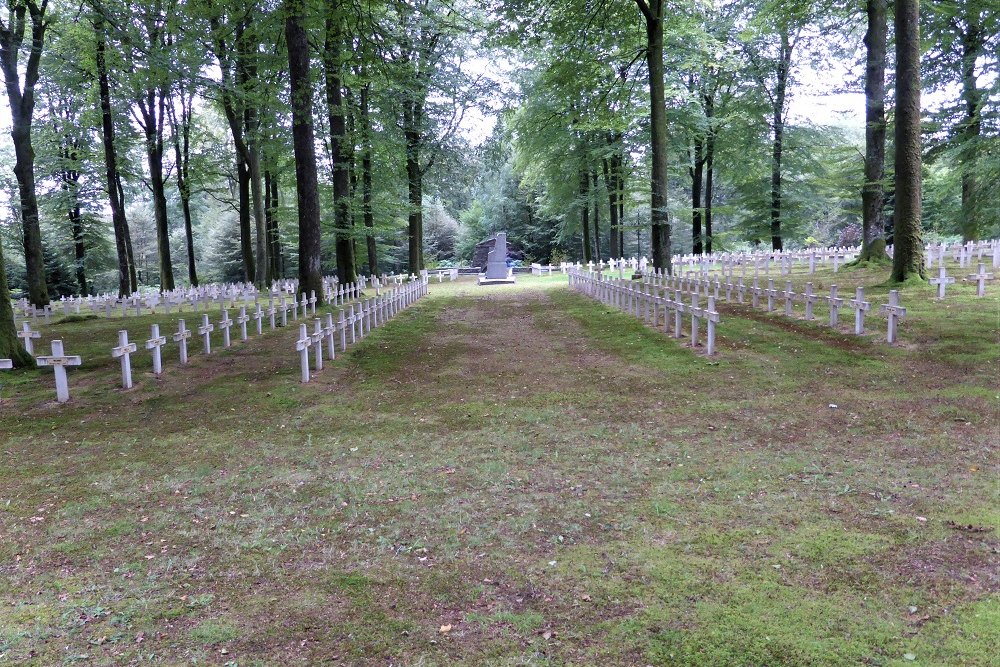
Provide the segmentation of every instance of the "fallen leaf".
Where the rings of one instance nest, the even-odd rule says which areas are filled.
[[[439,632],[443,634],[449,633],[452,629],[452,625],[451,624],[448,624],[440,626]]]

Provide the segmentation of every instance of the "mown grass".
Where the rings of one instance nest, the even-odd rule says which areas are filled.
[[[564,289],[565,277],[554,276],[486,290],[463,282],[431,286],[432,296],[347,352],[306,386],[299,384],[293,332],[280,330],[179,369],[168,351],[164,378],[143,377],[135,391],[116,390],[117,367],[106,354],[119,324],[98,319],[52,326],[88,364],[71,372],[74,401],[54,406],[45,371],[0,376],[0,610],[0,664],[129,663],[499,665],[991,665],[998,651],[998,494],[997,299],[977,300],[966,285],[954,285],[945,303],[907,287],[900,346],[888,347],[876,331],[861,339],[811,323],[724,305],[717,358],[708,359],[647,326]],[[860,270],[811,277],[815,285],[867,283],[876,301],[881,273]]]

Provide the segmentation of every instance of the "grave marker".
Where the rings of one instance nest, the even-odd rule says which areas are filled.
[[[214,325],[210,323],[208,314],[202,314],[202,324],[198,329],[198,333],[203,337],[203,348],[206,355],[211,353],[211,340],[210,335],[213,330],[214,332]]]
[[[310,379],[309,356],[309,349],[312,344],[312,339],[308,333],[307,328],[305,324],[300,324],[299,334],[299,338],[296,342],[296,349],[300,354],[301,382],[308,383]]]
[[[112,349],[112,358],[120,358],[122,378],[122,387],[129,390],[133,387],[130,358],[132,353],[135,353],[137,349],[136,343],[130,343],[128,339],[128,334],[127,330],[120,330],[118,335],[120,344]]]
[[[15,335],[23,341],[23,345],[29,355],[34,356],[33,344],[32,340],[41,337],[41,333],[37,331],[32,330],[29,323],[26,320],[22,325],[22,330]]]
[[[41,356],[36,359],[39,366],[51,366],[54,370],[57,395],[57,401],[63,403],[68,401],[70,397],[66,367],[71,366],[78,366],[82,364],[81,356],[64,355],[63,344],[61,340],[53,340],[51,344],[52,355],[46,356]]]
[[[855,310],[855,334],[860,335],[864,333],[864,322],[865,314],[870,307],[870,303],[864,300],[864,288],[860,286],[856,288],[856,297],[849,302],[851,308]]]
[[[162,373],[162,364],[161,349],[167,342],[166,337],[160,335],[158,324],[151,324],[151,337],[145,343],[145,349],[152,350],[153,366],[153,373],[158,376]]]
[[[192,330],[186,329],[184,320],[180,319],[178,323],[178,332],[172,335],[174,341],[179,343],[180,355],[180,363],[185,365],[188,361],[188,346],[187,342],[192,336]]]
[[[930,285],[937,285],[938,289],[938,299],[945,299],[946,285],[955,282],[955,278],[946,275],[946,268],[942,265],[939,269],[939,274],[938,278],[929,280]]]
[[[898,300],[898,291],[892,289],[889,293],[889,300],[888,304],[882,305],[879,312],[888,315],[887,342],[891,344],[895,342],[897,330],[898,320],[906,316],[906,308],[900,306]]]
[[[986,272],[984,263],[979,263],[977,273],[966,277],[970,280],[975,280],[977,283],[977,297],[981,297],[985,296],[985,282],[994,278],[994,274]]]

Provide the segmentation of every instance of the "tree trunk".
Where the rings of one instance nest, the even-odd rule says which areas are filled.
[[[276,211],[279,205],[278,198],[278,187],[277,179],[270,170],[265,170],[264,175],[265,213],[265,225],[269,247],[268,259],[271,264],[270,274],[273,280],[283,276],[283,271],[281,265],[281,254],[280,241]]]
[[[706,167],[704,194],[704,222],[705,252],[709,254],[713,253],[713,234],[712,223],[714,180],[714,164],[715,142],[716,139],[714,130],[710,130],[706,140],[706,150],[705,169]]]
[[[32,118],[35,104],[34,89],[39,77],[39,67],[48,21],[45,16],[47,4],[23,3],[8,3],[7,25],[0,21],[0,68],[3,74],[12,121],[11,135],[15,154],[14,172],[18,185],[29,301],[38,307],[50,303],[46,281],[34,173],[34,154],[31,137]],[[21,66],[18,61],[27,25],[25,13],[30,14],[31,37],[28,58],[23,66],[24,74],[23,89],[21,81]]]
[[[422,139],[420,127],[422,119],[422,104],[415,100],[404,100],[403,125],[406,148],[406,168],[408,183],[408,201],[409,205],[408,222],[408,249],[409,269],[411,273],[416,273],[423,268],[422,249],[422,174],[420,164],[420,155]]]
[[[887,0],[867,0],[867,31],[864,41],[866,48],[866,78],[865,82],[866,116],[865,180],[862,191],[863,233],[863,247],[857,262],[881,259],[885,257],[884,224],[884,173],[886,126],[885,111],[885,76],[887,33]]]
[[[610,228],[609,241],[610,249],[609,247],[610,256],[613,260],[619,258],[621,254],[619,243],[619,226],[617,201],[616,200],[617,188],[610,167],[608,157],[602,160],[602,169],[608,197],[609,207],[609,224]]]
[[[589,177],[587,171],[581,167],[579,173],[579,191],[580,203],[581,225],[583,240],[583,262],[586,263],[593,261],[593,249],[590,236],[589,215]]]
[[[781,165],[783,148],[784,116],[786,94],[792,51],[788,29],[784,24],[780,29],[780,57],[776,76],[775,89],[772,99],[772,125],[773,139],[771,169],[771,194],[770,227],[773,250],[781,250],[783,246],[781,227],[782,169]]]
[[[35,366],[35,362],[22,345],[20,339],[16,337],[16,329],[14,323],[14,316],[3,254],[2,244],[0,244],[0,358],[12,359],[14,366],[18,368]]]
[[[72,203],[68,207],[67,214],[70,222],[74,246],[75,268],[80,294],[87,295],[90,291],[86,277],[86,250],[84,238],[84,231],[78,192],[78,184],[79,174],[70,174],[64,171],[64,188]]]
[[[250,174],[246,162],[237,155],[236,167],[237,172],[239,212],[238,212],[241,252],[243,259],[243,281],[248,282],[253,282],[256,275],[256,267],[253,246],[253,232],[251,224],[250,202],[251,198]]]
[[[369,87],[367,84],[362,87],[359,97],[362,139],[361,179],[362,183],[362,210],[363,222],[366,232],[366,243],[369,275],[378,276],[377,250],[376,239],[374,233],[374,219],[372,205],[373,183],[372,162],[371,125],[368,99]]]
[[[340,25],[339,0],[327,0],[327,12],[323,58],[324,65],[332,166],[335,242],[338,281],[342,284],[352,283],[357,279],[354,248],[351,232],[350,202],[351,198],[350,183],[350,166],[346,154],[348,149],[347,144],[345,113],[341,84],[341,53],[344,36]]]
[[[692,230],[692,253],[697,254],[703,254],[702,209],[702,197],[704,166],[704,141],[696,129],[696,134],[693,144],[693,162],[691,170]]]
[[[289,71],[293,125],[293,148],[295,159],[296,184],[299,230],[299,290],[303,295],[314,291],[318,299],[322,300],[324,295],[322,281],[320,212],[312,111],[312,99],[313,91],[310,73],[310,54],[306,21],[306,10],[304,0],[283,0],[286,14],[285,31],[289,63]]]
[[[966,107],[966,115],[961,126],[962,211],[960,226],[964,242],[979,240],[979,213],[977,179],[978,145],[981,132],[981,114],[983,102],[983,92],[978,88],[975,70],[976,59],[984,52],[985,40],[978,8],[970,7],[970,3],[965,3],[965,29],[962,35],[962,97]]]
[[[99,103],[102,125],[102,137],[106,169],[105,174],[112,220],[118,264],[118,274],[119,296],[125,296],[134,292],[137,287],[135,268],[132,256],[130,236],[120,191],[116,147],[114,141],[114,126],[110,95],[110,88],[106,62],[106,39],[102,15],[97,11],[94,15],[94,24],[96,40],[96,65],[99,87]]]
[[[168,292],[174,290],[175,286],[174,282],[169,241],[169,229],[166,198],[164,184],[162,123],[154,116],[147,121],[146,138],[147,160],[150,173],[150,184],[153,201],[160,274],[160,292]],[[154,97],[159,97],[159,93],[149,93],[146,97],[152,101]],[[162,100],[159,104],[159,115],[163,114]]]
[[[668,190],[669,178],[667,161],[668,147],[667,122],[665,103],[663,25],[664,0],[636,0],[645,20],[647,40],[646,56],[649,75],[651,152],[651,253],[654,268],[671,272],[671,250],[668,205]]]
[[[196,270],[192,219],[190,205],[191,194],[189,179],[190,151],[191,101],[182,83],[180,89],[181,118],[178,122],[173,104],[168,107],[172,128],[175,157],[175,166],[177,186],[183,214],[187,254],[188,274],[188,279],[191,286],[198,286],[198,279]]]
[[[919,0],[895,0],[896,65],[895,203],[892,282],[903,282],[912,277],[924,278],[923,244],[921,238],[921,193],[922,189],[921,118]]]
[[[591,198],[593,202],[593,219],[594,235],[595,261],[600,261],[602,256],[600,242],[600,207],[598,193],[598,177],[596,171],[591,171],[590,175],[592,184],[591,193]]]

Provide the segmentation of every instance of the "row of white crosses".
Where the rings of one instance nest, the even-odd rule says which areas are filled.
[[[294,343],[300,359],[301,381],[306,384],[311,380],[312,372],[322,371],[324,364],[324,341],[328,360],[335,360],[336,342],[339,338],[341,352],[345,351],[349,343],[354,344],[377,327],[385,323],[428,293],[428,281],[425,277],[400,286],[392,287],[375,297],[362,299],[359,304],[350,304],[346,310],[339,310],[339,318],[335,323],[332,314],[327,314],[324,320],[316,317],[312,333],[306,323],[299,323],[299,337]],[[310,368],[310,355],[313,359],[313,369]]]
[[[678,339],[683,336],[683,315],[687,313],[691,317],[690,338],[692,349],[700,345],[700,325],[703,320],[706,324],[706,337],[705,352],[709,357],[715,354],[716,326],[722,320],[715,308],[715,297],[710,295],[704,308],[700,305],[699,294],[693,293],[689,295],[689,302],[685,303],[682,291],[655,287],[647,283],[639,283],[619,278],[604,278],[600,273],[584,271],[574,267],[568,270],[570,286],[603,303],[620,309],[654,327],[662,326],[663,331]]]
[[[839,311],[845,300],[839,296],[837,285],[830,285],[830,296],[824,297],[814,293],[811,282],[806,283],[804,291],[800,294],[795,292],[791,281],[786,281],[784,290],[776,288],[774,279],[768,279],[767,288],[762,287],[756,277],[751,286],[746,286],[741,277],[735,282],[722,283],[719,279],[712,280],[687,276],[660,277],[648,275],[642,282],[658,287],[682,292],[709,295],[720,298],[720,290],[725,288],[725,301],[732,301],[734,290],[736,294],[736,303],[743,304],[749,292],[752,308],[759,308],[762,295],[766,299],[768,312],[775,312],[777,301],[784,301],[784,316],[794,316],[794,303],[805,303],[805,319],[814,320],[814,304],[825,300],[829,308],[829,326],[836,329],[839,325]],[[879,312],[887,316],[887,342],[892,343],[896,342],[899,320],[906,316],[906,309],[899,305],[899,293],[894,290],[889,293],[889,302],[880,307]],[[846,302],[855,313],[854,333],[859,336],[865,333],[865,316],[872,304],[864,299],[864,287],[857,287],[854,298]]]
[[[994,279],[994,274],[986,271],[985,263],[979,263],[977,272],[966,276],[966,281],[975,282],[977,286],[977,297],[984,297],[986,282]],[[929,284],[937,286],[937,299],[945,299],[947,285],[955,283],[955,277],[947,275],[945,266],[942,263],[939,267],[937,277],[929,280]]]

